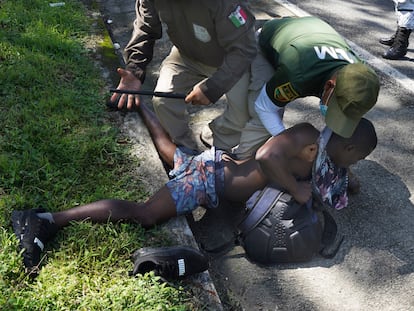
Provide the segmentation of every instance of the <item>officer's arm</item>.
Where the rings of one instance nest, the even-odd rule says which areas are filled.
[[[278,106],[273,103],[268,96],[266,92],[266,86],[264,86],[261,91],[255,102],[255,110],[259,118],[266,129],[272,136],[275,136],[282,132],[285,128],[282,120],[284,108]]]
[[[134,27],[132,36],[124,51],[126,60],[126,69],[130,71],[142,82],[144,82],[145,76],[145,71],[146,67],[153,57],[153,49],[156,40],[161,38],[162,32],[162,28],[160,19],[152,1],[146,0],[139,1],[136,1],[136,18],[134,21]]]
[[[257,46],[254,27],[255,21],[254,15],[250,12],[248,8],[236,1],[231,1],[220,1],[223,6],[217,8],[215,19],[215,23],[217,38],[221,46],[225,51],[224,58],[222,64],[212,76],[200,85],[201,90],[209,99],[214,104],[219,98],[233,87],[248,70],[251,63],[257,53]],[[236,13],[237,7],[241,8],[245,14],[241,25],[234,24],[231,20],[230,15]]]

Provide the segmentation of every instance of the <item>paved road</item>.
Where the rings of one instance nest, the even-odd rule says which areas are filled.
[[[362,182],[362,193],[351,198],[349,207],[335,215],[345,236],[345,241],[336,257],[330,260],[317,257],[307,264],[281,265],[270,267],[260,267],[247,261],[240,246],[230,252],[214,259],[212,272],[216,287],[220,290],[223,301],[238,305],[245,310],[414,310],[414,298],[412,291],[414,284],[414,235],[413,216],[414,170],[412,165],[414,146],[413,132],[414,126],[412,121],[414,114],[413,90],[414,64],[410,57],[414,57],[413,48],[409,51],[407,59],[400,61],[384,61],[380,56],[384,49],[378,42],[379,37],[394,32],[395,18],[392,12],[392,4],[385,1],[296,1],[300,7],[294,6],[294,2],[278,1],[263,1],[269,3],[286,5],[294,15],[316,15],[330,22],[380,74],[382,87],[378,103],[368,116],[375,123],[379,137],[379,144],[374,153],[354,168]],[[285,118],[288,125],[303,120],[309,120],[316,125],[321,125],[314,99],[299,100],[288,110]]]
[[[351,198],[349,207],[335,215],[345,236],[345,240],[336,257],[329,260],[317,257],[305,264],[279,265],[264,268],[246,260],[242,247],[234,247],[231,251],[212,255],[210,273],[225,310],[372,310],[414,310],[414,228],[413,224],[414,214],[414,169],[412,163],[414,147],[414,134],[413,69],[414,63],[411,58],[401,61],[385,61],[379,57],[384,48],[377,43],[378,38],[394,31],[395,22],[391,1],[296,1],[250,0],[258,20],[285,15],[312,14],[326,19],[374,66],[381,78],[382,87],[378,103],[367,115],[375,123],[379,137],[379,144],[373,154],[356,166],[355,170],[362,181],[362,192]],[[209,213],[199,222],[189,220],[199,244],[207,247],[224,242],[230,238],[236,222],[234,208],[223,209]],[[113,38],[123,47],[128,39],[134,14],[133,0],[121,1],[101,0],[103,11],[112,21]],[[287,126],[306,119],[318,127],[322,126],[316,104],[317,98],[308,98],[291,103],[285,117]],[[193,126],[195,131],[222,110],[220,103],[213,108],[193,111]],[[158,53],[146,86],[150,90],[157,75],[157,67],[169,46],[167,40],[157,44]],[[125,131],[142,133],[139,119],[136,114],[121,116]],[[148,155],[148,149],[139,145],[150,143],[137,137],[137,156]],[[414,57],[412,47],[407,57]],[[149,171],[146,178],[152,182]]]
[[[346,39],[359,46],[357,50],[362,49],[371,54],[367,59],[379,70],[388,71],[390,66],[394,72],[388,72],[392,75],[396,74],[395,69],[412,80],[414,77],[414,45],[412,44],[405,59],[396,61],[383,59],[380,55],[385,51],[386,47],[378,43],[378,39],[393,34],[396,29],[396,19],[394,11],[393,1],[389,0],[374,0],[361,4],[361,1],[337,1],[333,0],[313,1],[301,1],[293,0],[288,2],[276,0],[277,3],[285,3],[298,15],[309,14],[321,17],[335,27]],[[411,90],[414,90],[413,81],[405,81],[411,83]],[[378,59],[371,58],[376,56]]]

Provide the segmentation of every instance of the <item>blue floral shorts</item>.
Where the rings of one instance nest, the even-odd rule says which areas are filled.
[[[223,167],[221,163],[221,157],[224,151],[217,150],[213,147],[210,149],[198,154],[193,154],[186,152],[186,149],[177,147],[174,156],[174,168],[170,171],[169,175],[172,179],[165,184],[169,189],[176,206],[177,215],[182,215],[190,212],[199,206],[210,208],[214,208],[218,206],[219,202],[218,194],[222,191],[224,183],[224,174]]]

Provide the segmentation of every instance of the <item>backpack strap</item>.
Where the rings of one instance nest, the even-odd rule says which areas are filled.
[[[238,231],[234,233],[234,239],[223,243],[224,244],[211,248],[207,248],[204,246],[200,247],[207,252],[214,253],[220,253],[226,251],[228,251],[235,246],[241,245],[241,235],[246,234],[257,226],[267,215],[278,201],[289,202],[292,196],[280,190],[267,185],[264,189],[256,191],[249,199],[246,203],[246,211],[247,215],[245,217],[237,227]]]
[[[322,234],[322,247],[319,253],[322,257],[329,259],[334,258],[337,253],[344,239],[344,235],[338,232],[338,228],[335,220],[329,212],[325,210],[322,210],[324,221],[324,228]]]
[[[288,194],[278,189],[271,187],[267,186],[262,190],[256,191],[252,196],[246,203],[246,207],[248,214],[241,222],[238,227],[241,233],[246,234],[256,227],[267,215],[277,202],[281,201],[284,202],[288,202],[293,198]]]

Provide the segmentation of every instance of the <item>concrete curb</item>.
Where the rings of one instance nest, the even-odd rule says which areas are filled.
[[[137,171],[138,178],[143,181],[146,185],[148,192],[152,194],[164,185],[168,181],[168,177],[156,150],[146,127],[137,112],[122,113],[124,112],[109,112],[120,126],[120,130],[133,142],[133,156],[140,158],[140,165]],[[122,47],[124,47],[131,33],[133,19],[135,15],[134,6],[134,1],[122,2],[108,1],[102,0],[97,3],[99,12],[94,13],[100,15],[106,28],[107,33],[105,36],[111,39],[114,51],[118,58],[116,62],[102,60],[105,65],[106,63],[107,77],[115,87],[119,81],[118,77],[115,72],[117,66],[124,67],[125,62],[122,56]],[[186,280],[197,300],[201,301],[201,305],[210,310],[223,310],[221,301],[208,271],[205,271]],[[198,249],[197,243],[185,217],[179,217],[169,221],[163,226],[165,231],[169,234],[171,239],[175,241],[180,245],[189,245]],[[153,73],[148,75],[147,81],[144,85],[144,89],[153,89],[154,79],[152,79],[156,74]],[[154,58],[152,67],[156,69],[156,64],[160,61]],[[168,47],[163,47],[163,41],[160,48],[165,49]]]
[[[126,113],[112,112],[120,125],[121,130],[130,138],[134,145],[134,154],[140,159],[142,163],[137,171],[140,180],[147,183],[147,191],[153,193],[164,185],[168,178],[147,130],[141,119],[137,113]],[[116,66],[125,67],[122,52],[130,37],[135,16],[135,1],[95,0],[82,0],[86,3],[93,2],[94,8],[98,7],[99,12],[118,58]],[[207,271],[188,279],[195,297],[202,302],[203,307],[208,310],[223,310],[224,308],[216,287],[209,272]],[[214,105],[202,108],[189,106],[190,120],[190,126],[197,137],[203,127],[225,109],[225,102],[222,98]],[[147,77],[143,86],[143,90],[153,90],[158,74],[158,69],[162,61],[169,51],[171,46],[168,37],[165,33],[161,39],[156,41],[154,57],[147,69]],[[168,222],[165,226],[166,231],[170,233],[173,240],[177,240],[177,244],[188,245],[198,248],[195,237],[185,217],[179,217]],[[281,6],[276,6],[271,2],[259,1],[249,3],[257,19],[257,25],[272,17],[290,15],[292,14]],[[114,87],[119,83],[119,78],[115,71],[117,67],[113,67],[106,72]],[[206,229],[201,222],[195,227],[205,228],[207,232],[211,230],[226,230],[210,227]]]

